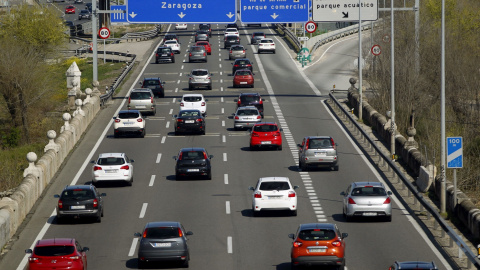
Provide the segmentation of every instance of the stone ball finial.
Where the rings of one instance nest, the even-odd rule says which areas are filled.
[[[356,84],[356,79],[354,78],[350,78],[349,81],[349,83],[353,85]]]
[[[29,163],[35,162],[37,159],[37,154],[34,152],[31,152],[27,153],[27,154],[26,158]]]
[[[63,120],[66,121],[70,121],[71,119],[71,115],[68,113],[64,113],[62,116]]]
[[[75,105],[78,106],[82,106],[83,103],[81,99],[76,99],[75,101]]]
[[[85,92],[87,95],[91,95],[92,91],[92,89],[91,88],[87,88],[86,87]]]
[[[50,130],[48,131],[47,132],[47,137],[50,141],[51,140],[55,139],[57,135],[55,131],[54,130]]]
[[[93,81],[92,84],[94,87],[98,87],[99,86],[99,82],[97,81]]]
[[[416,129],[414,127],[411,127],[407,128],[407,135],[410,137],[414,137],[416,134]]]

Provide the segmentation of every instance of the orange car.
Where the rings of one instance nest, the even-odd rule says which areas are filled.
[[[195,46],[204,46],[206,51],[208,55],[211,55],[211,46],[209,42],[207,41],[200,41],[196,42]]]
[[[244,86],[248,86],[252,88],[254,87],[254,79],[253,75],[255,75],[249,70],[238,70],[234,72],[233,86],[234,88]]]
[[[291,263],[292,269],[302,266],[308,266],[312,265],[323,266],[336,266],[338,269],[345,270],[345,249],[346,245],[344,239],[349,235],[346,233],[341,233],[337,226],[335,224],[325,223],[309,223],[307,224],[301,224],[298,229],[296,234],[289,234],[289,237],[294,240],[291,252]]]

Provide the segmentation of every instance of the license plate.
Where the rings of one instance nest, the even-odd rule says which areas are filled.
[[[308,250],[313,253],[314,252],[324,252],[327,250],[324,248],[312,248]]]
[[[247,84],[247,82],[240,82],[240,84]]]
[[[315,152],[315,156],[326,156],[326,152]]]
[[[171,243],[154,243],[153,246],[156,247],[171,247]]]
[[[77,205],[76,206],[72,206],[69,208],[73,210],[78,209],[85,209],[85,205]]]
[[[137,105],[136,108],[138,108],[143,109],[147,107],[143,105],[142,105]]]
[[[283,198],[280,196],[269,196],[268,198],[273,200],[277,200]]]
[[[106,172],[104,173],[116,173],[119,171],[115,169],[108,169],[104,171]]]
[[[162,54],[163,57],[166,57],[168,55],[166,54]]]
[[[375,212],[367,212],[363,213],[363,216],[377,216],[377,213]]]
[[[187,172],[199,172],[199,169],[187,169]]]
[[[134,124],[134,122],[124,122],[124,123],[125,126],[129,126]]]
[[[185,123],[194,123],[194,120],[185,120]]]
[[[271,141],[262,141],[261,144],[267,144],[267,145],[271,144]]]

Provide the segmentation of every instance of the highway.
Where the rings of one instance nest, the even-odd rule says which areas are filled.
[[[254,62],[255,88],[233,88],[228,50],[223,49],[223,31],[226,25],[213,25],[212,52],[207,63],[188,63],[187,47],[194,43],[193,31],[199,25],[189,25],[188,30],[176,31],[171,27],[170,32],[179,35],[182,49],[174,64],[155,64],[154,56],[138,78],[160,76],[166,83],[166,98],[157,99],[157,114],[147,118],[147,136],[143,138],[113,138],[112,117],[117,109],[127,108],[124,101],[121,108],[111,107],[104,109],[92,125],[84,140],[41,200],[9,251],[0,262],[0,269],[23,269],[27,260],[24,251],[34,243],[35,238],[74,237],[84,246],[88,246],[88,269],[137,269],[135,232],[141,232],[146,223],[152,221],[180,221],[186,229],[194,233],[189,239],[191,259],[189,269],[230,269],[234,270],[257,269],[290,270],[290,248],[293,241],[286,236],[295,232],[300,223],[321,222],[337,223],[341,231],[350,234],[347,238],[346,265],[349,270],[387,269],[395,261],[413,260],[434,261],[442,269],[452,269],[395,197],[392,223],[379,220],[359,220],[346,223],[342,215],[342,198],[339,194],[353,181],[383,181],[323,103],[334,84],[338,90],[349,88],[348,79],[354,75],[353,61],[357,56],[358,40],[351,37],[325,45],[318,61],[302,71],[295,62],[287,45],[270,28],[240,28],[242,44],[248,47],[247,56]],[[124,152],[134,160],[134,182],[132,187],[120,185],[100,185],[98,191],[107,193],[105,200],[105,215],[100,224],[87,221],[57,224],[53,213],[57,200],[52,196],[59,193],[66,184],[89,184],[91,180],[91,160],[105,152]],[[234,131],[231,115],[236,109],[235,98],[242,92],[259,92],[265,100],[265,120],[279,123],[283,129],[283,151],[249,151],[249,131]],[[206,135],[174,136],[172,117],[179,109],[178,99],[185,93],[190,93],[186,75],[192,68],[208,68],[213,75],[213,89],[192,91],[204,94],[208,101],[208,109]],[[298,185],[298,217],[276,212],[253,218],[251,210],[251,191],[247,189],[264,176],[288,176],[293,185]],[[320,170],[301,172],[297,168],[298,154],[296,144],[308,135],[330,135],[338,145],[340,171]],[[213,180],[175,180],[173,158],[181,147],[205,147],[214,157],[212,161]],[[248,43],[252,31],[264,31],[268,37],[273,37],[277,47],[276,54],[256,54],[256,48]],[[176,266],[157,264],[151,268],[172,269]],[[125,100],[120,94],[115,105]]]

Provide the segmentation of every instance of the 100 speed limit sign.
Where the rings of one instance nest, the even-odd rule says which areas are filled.
[[[110,31],[107,27],[103,27],[99,29],[98,36],[102,39],[108,39],[110,35]]]
[[[305,30],[309,33],[314,33],[316,31],[317,27],[317,25],[312,21],[308,21],[305,25]]]

